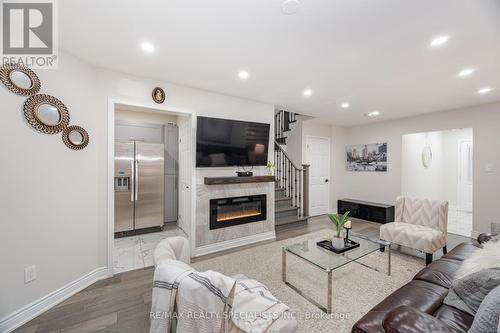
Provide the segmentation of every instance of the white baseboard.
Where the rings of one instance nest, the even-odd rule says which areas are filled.
[[[254,235],[221,242],[216,243],[199,247],[196,247],[193,253],[193,257],[197,257],[229,249],[250,244],[263,241],[272,240],[276,240],[275,231],[270,232],[262,233]]]
[[[106,267],[102,267],[92,271],[85,275],[71,282],[49,294],[8,315],[0,320],[0,332],[10,332],[58,304],[92,284],[100,280],[110,276],[110,270]]]

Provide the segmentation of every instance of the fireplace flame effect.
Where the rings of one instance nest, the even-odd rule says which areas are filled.
[[[250,211],[238,212],[229,212],[221,214],[217,217],[217,221],[219,222],[232,220],[240,218],[244,218],[249,217],[261,215],[261,212],[258,210],[248,210]]]

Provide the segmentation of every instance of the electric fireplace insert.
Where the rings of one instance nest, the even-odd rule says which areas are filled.
[[[210,230],[221,228],[260,221],[267,219],[266,195],[252,195],[250,196],[245,196],[228,198],[214,199],[210,199]]]

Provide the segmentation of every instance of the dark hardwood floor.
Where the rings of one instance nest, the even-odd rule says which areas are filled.
[[[15,332],[28,332],[32,333],[47,332],[91,332],[136,333],[149,332],[149,313],[151,305],[151,294],[153,267],[122,273],[108,279],[97,282],[19,328]],[[302,235],[327,228],[333,228],[326,215],[309,219],[309,223],[304,223],[288,226],[279,226],[276,231],[277,241]],[[380,224],[353,219],[353,231],[374,237],[378,237]],[[449,234],[448,250],[450,250],[463,241],[471,241],[465,237]],[[236,252],[246,248],[263,245],[259,243],[195,259],[199,261],[223,254]],[[404,248],[404,252],[424,258],[424,255]],[[441,257],[440,252],[434,258]]]

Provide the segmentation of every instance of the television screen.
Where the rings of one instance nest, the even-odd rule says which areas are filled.
[[[203,117],[197,117],[196,167],[203,167],[247,166],[263,166],[267,164],[268,158],[268,149],[270,128],[270,124],[222,119]]]

